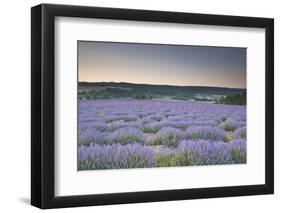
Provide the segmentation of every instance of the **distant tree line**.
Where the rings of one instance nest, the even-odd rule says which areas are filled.
[[[138,99],[149,99],[149,100],[154,98],[153,95],[138,94],[137,94],[133,96],[135,97],[133,98]]]
[[[158,98],[165,98],[179,100],[211,101],[215,101],[215,97],[224,97],[226,98],[217,100],[218,103],[235,104],[243,104],[241,100],[237,101],[238,97],[231,97],[235,95],[243,93],[246,89],[225,88],[219,87],[189,86],[179,86],[161,85],[139,84],[108,82],[99,82],[93,83],[83,82],[79,82],[78,89],[78,98],[81,100],[109,99],[126,98],[138,99],[143,100],[148,100]],[[200,93],[200,97],[196,96]]]
[[[232,95],[228,95],[219,99],[216,100],[216,103],[221,104],[225,104],[242,105],[246,105],[246,92],[241,92],[243,93]]]

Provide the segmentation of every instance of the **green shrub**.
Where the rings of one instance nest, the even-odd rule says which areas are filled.
[[[155,161],[157,166],[160,167],[167,167],[182,166],[186,166],[190,165],[188,158],[188,156],[184,154],[170,153],[171,154],[161,155],[161,154],[156,156]]]

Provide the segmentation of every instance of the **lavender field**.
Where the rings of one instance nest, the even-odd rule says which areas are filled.
[[[78,132],[79,136],[78,145],[78,170],[122,169],[135,168],[189,166],[231,164],[242,164],[246,163],[246,105],[232,105],[197,102],[174,100],[155,100],[113,99],[104,99],[102,100],[79,100],[79,115]]]

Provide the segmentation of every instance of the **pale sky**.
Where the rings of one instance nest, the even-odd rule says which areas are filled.
[[[238,88],[246,88],[246,48],[213,47],[199,46],[171,45],[124,43],[82,41],[78,41],[78,69],[79,81],[96,82],[124,82],[135,83],[189,86],[212,86]]]

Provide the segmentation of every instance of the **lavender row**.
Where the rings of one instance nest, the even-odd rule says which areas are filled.
[[[97,100],[93,101],[79,101],[79,133],[83,134],[83,132],[89,129],[94,129],[103,132],[111,133],[118,129],[123,128],[134,127],[139,129],[144,133],[156,133],[164,127],[173,127],[181,130],[185,130],[190,127],[199,126],[204,126],[217,127],[225,131],[232,132],[239,128],[246,126],[246,110],[245,106],[237,106],[213,104],[175,101],[154,101],[110,100]]]
[[[246,143],[245,139],[238,139],[240,140],[235,140],[230,143],[225,143],[221,141],[212,142],[204,140],[192,141],[194,140],[181,141],[177,147],[164,149],[159,152],[154,150],[151,146],[147,146],[137,143],[133,143],[125,145],[116,144],[108,145],[91,144],[90,146],[86,146],[80,145],[78,148],[78,169],[81,170],[115,169],[138,168],[160,167],[179,166],[217,165],[220,164],[237,164],[246,163]]]
[[[177,147],[180,141],[185,140],[197,140],[220,141],[228,141],[227,134],[223,130],[217,127],[207,126],[192,126],[185,131],[183,130],[171,127],[164,127],[155,134],[153,134],[148,137],[139,129],[134,127],[121,128],[116,130],[111,133],[105,132],[95,129],[88,129],[80,133],[79,140],[79,145],[101,144],[114,144],[116,143],[124,145],[132,143],[138,143],[144,145],[163,145],[171,147]],[[236,129],[233,134],[233,138],[236,139],[246,138],[246,127]]]

